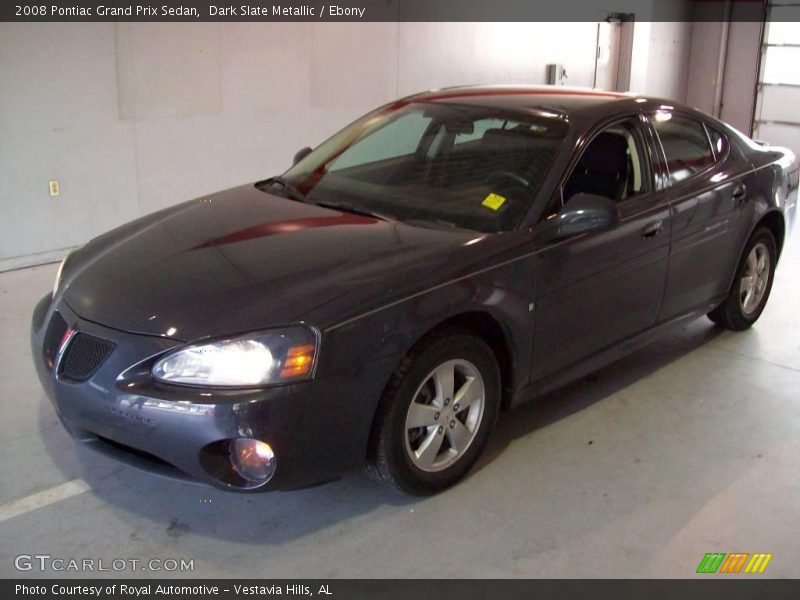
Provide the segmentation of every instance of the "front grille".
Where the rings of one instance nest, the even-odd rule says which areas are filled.
[[[70,342],[61,361],[60,368],[61,377],[75,381],[85,381],[91,378],[116,347],[115,343],[84,333],[77,333]]]
[[[60,345],[67,331],[68,327],[67,323],[58,312],[54,312],[45,334],[43,345],[43,353],[46,365],[51,370],[53,369]]]

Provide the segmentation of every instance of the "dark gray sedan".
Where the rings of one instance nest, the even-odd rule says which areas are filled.
[[[666,101],[638,96],[560,88],[476,87],[425,93],[398,100],[364,116],[313,150],[300,150],[294,166],[282,175],[197,199],[142,218],[96,238],[64,259],[53,291],[35,309],[32,327],[33,355],[39,377],[66,428],[77,439],[137,466],[242,492],[292,488],[323,481],[363,464],[378,478],[414,495],[437,492],[462,478],[482,452],[500,408],[514,406],[625,355],[682,322],[705,315],[724,327],[738,331],[753,325],[765,308],[778,260],[797,208],[798,167],[789,150],[762,146],[709,115]]]

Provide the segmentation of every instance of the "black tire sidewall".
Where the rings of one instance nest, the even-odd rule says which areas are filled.
[[[500,374],[493,352],[481,339],[468,334],[454,334],[437,340],[417,355],[392,397],[387,399],[391,404],[387,413],[382,439],[387,466],[395,483],[405,491],[415,494],[427,494],[439,491],[460,480],[470,469],[485,446],[498,413],[501,391]],[[416,391],[433,369],[444,362],[453,359],[463,359],[472,363],[480,373],[485,387],[484,412],[477,434],[464,455],[452,466],[437,472],[426,472],[414,465],[405,448],[405,422],[407,413]]]

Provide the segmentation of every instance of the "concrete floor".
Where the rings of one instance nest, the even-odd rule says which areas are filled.
[[[409,499],[378,487],[358,473],[332,484],[296,492],[245,496],[164,480],[124,467],[75,444],[62,429],[38,385],[28,356],[28,320],[35,301],[50,288],[55,265],[0,274],[0,577],[54,575],[14,570],[15,555],[41,553],[64,558],[193,558],[196,577],[689,577],[707,551],[774,553],[766,577],[800,577],[800,287],[800,243],[786,249],[768,308],[755,328],[740,334],[720,331],[704,318],[625,360],[543,399],[538,406],[503,414],[486,457],[464,483],[434,498]]]

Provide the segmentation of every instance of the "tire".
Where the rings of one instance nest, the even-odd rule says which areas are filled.
[[[464,477],[484,449],[499,410],[501,391],[501,380],[497,361],[491,349],[483,340],[466,331],[452,330],[435,334],[421,341],[400,363],[392,375],[380,403],[374,423],[367,460],[367,471],[372,477],[405,493],[422,496],[436,493],[452,485]],[[451,399],[447,382],[451,371],[453,382]]]
[[[766,305],[772,286],[777,259],[776,239],[767,227],[759,227],[754,232],[745,247],[741,257],[731,289],[725,301],[707,315],[716,323],[730,330],[741,331],[750,327],[758,320]],[[754,279],[751,274],[754,268],[757,273]]]

